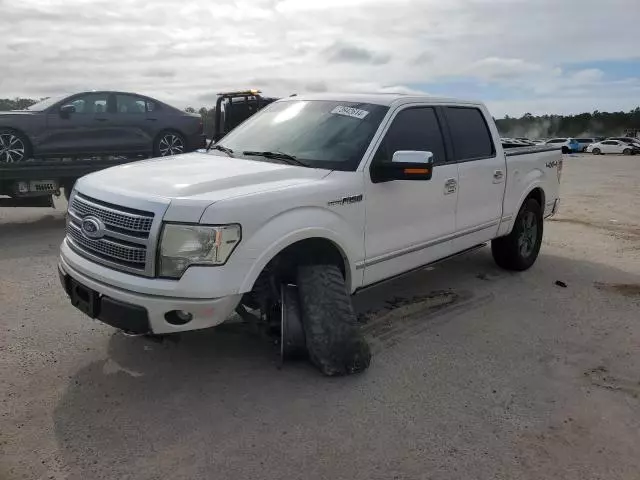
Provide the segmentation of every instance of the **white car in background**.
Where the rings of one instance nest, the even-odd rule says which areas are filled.
[[[563,154],[576,153],[580,152],[580,144],[573,138],[569,138],[563,137],[561,138],[553,138],[546,141],[545,145],[555,146],[556,147],[561,148]]]
[[[585,152],[589,145],[590,145],[597,142],[598,141],[594,138],[576,138],[576,139],[580,146],[580,152]]]
[[[606,140],[594,143],[588,146],[586,150],[587,153],[591,153],[595,155],[606,154],[618,154],[631,155],[637,153],[638,149],[632,145],[618,140]]]

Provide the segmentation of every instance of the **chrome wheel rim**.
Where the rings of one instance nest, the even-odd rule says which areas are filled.
[[[518,249],[521,256],[525,258],[532,254],[536,244],[538,227],[535,214],[532,212],[525,212],[525,213],[520,221],[520,234],[518,240]]]
[[[184,153],[184,143],[181,137],[177,135],[173,134],[165,134],[161,139],[159,143],[159,152],[161,156],[166,156],[179,154]]]
[[[25,145],[21,138],[11,133],[0,134],[0,163],[13,163],[20,162],[25,160]]]

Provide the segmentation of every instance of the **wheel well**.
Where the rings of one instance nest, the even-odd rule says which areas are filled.
[[[296,283],[296,267],[302,264],[330,264],[338,266],[344,276],[346,283],[350,285],[350,274],[344,254],[335,243],[327,239],[317,237],[299,241],[288,246],[278,253],[264,268],[254,283],[251,292],[245,295],[244,303],[251,306],[264,305],[275,295],[278,284],[287,283]]]
[[[525,199],[525,201],[531,198],[537,201],[541,207],[541,208],[544,213],[545,205],[545,196],[544,192],[541,188],[537,187],[531,191]]]
[[[154,140],[154,147],[156,142],[158,142],[161,136],[167,133],[174,133],[178,134],[182,137],[185,142],[187,138],[185,134],[179,130],[175,128],[167,128],[162,130],[156,135],[156,136]]]
[[[346,270],[345,259],[340,249],[330,240],[323,238],[311,238],[299,241],[287,247],[275,256],[264,269],[276,266],[282,276],[291,281],[295,279],[295,267],[302,264],[330,264],[338,266],[343,274],[346,275]]]

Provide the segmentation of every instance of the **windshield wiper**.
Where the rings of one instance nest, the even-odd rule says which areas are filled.
[[[225,153],[230,157],[231,157],[235,158],[233,154],[233,150],[230,149],[219,144],[210,144],[206,151],[208,151],[211,149],[217,150],[221,151]]]
[[[281,152],[273,151],[243,151],[243,155],[250,156],[262,156],[266,158],[272,159],[281,160],[291,165],[294,165],[306,167],[309,166],[296,158],[295,156]]]

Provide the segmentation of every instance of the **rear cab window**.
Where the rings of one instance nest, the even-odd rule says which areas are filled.
[[[448,106],[443,108],[451,138],[455,160],[459,162],[485,159],[495,157],[496,151],[492,136],[484,115],[480,109],[476,107]]]

